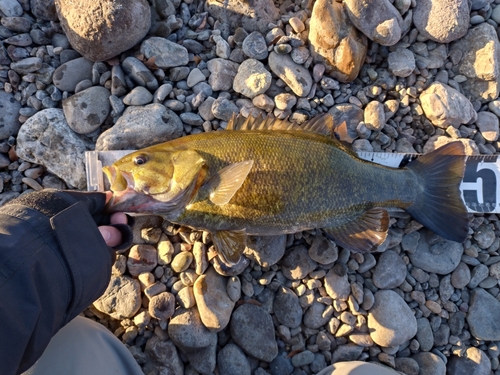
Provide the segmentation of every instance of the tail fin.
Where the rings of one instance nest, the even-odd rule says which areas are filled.
[[[405,210],[422,224],[437,234],[446,239],[458,242],[464,242],[468,234],[469,224],[467,210],[461,196],[459,186],[464,174],[465,164],[464,145],[460,142],[452,142],[428,154],[422,156],[410,163],[407,167],[420,177],[424,189],[413,204]]]

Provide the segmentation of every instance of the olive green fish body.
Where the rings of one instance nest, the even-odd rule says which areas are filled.
[[[290,233],[308,229],[336,226],[346,223],[359,214],[373,207],[408,207],[413,201],[420,184],[414,173],[408,170],[391,169],[361,160],[339,149],[339,142],[318,134],[293,131],[230,131],[210,133],[210,136],[195,136],[182,138],[182,146],[196,151],[206,160],[209,167],[208,178],[227,165],[247,160],[253,160],[254,164],[244,183],[227,205],[219,206],[210,201],[206,189],[201,189],[193,201],[180,216],[172,219],[179,223],[212,231],[246,229],[248,234],[263,235]],[[174,143],[167,147],[177,147]]]
[[[246,235],[275,235],[322,227],[337,243],[354,251],[372,251],[386,239],[390,219],[386,208],[402,208],[428,228],[449,240],[464,241],[468,233],[468,215],[460,194],[459,185],[464,173],[465,161],[463,144],[454,142],[409,163],[407,167],[399,169],[386,167],[362,160],[343,143],[329,136],[328,116],[321,116],[306,123],[302,130],[284,121],[273,120],[233,118],[229,125],[235,129],[240,125],[240,129],[196,134],[146,148],[126,156],[103,170],[110,180],[113,197],[108,204],[109,211],[149,212],[162,214],[172,222],[212,232],[213,241],[217,250],[227,264],[236,264],[245,247]]]

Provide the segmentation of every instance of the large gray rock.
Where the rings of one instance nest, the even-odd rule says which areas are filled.
[[[154,58],[155,65],[161,69],[166,69],[179,66],[185,66],[189,62],[188,51],[184,46],[172,42],[167,39],[158,37],[152,37],[143,41],[140,48],[140,51],[146,59]]]
[[[248,258],[256,262],[261,266],[265,267],[269,267],[275,264],[283,257],[286,246],[286,235],[282,235],[278,236],[249,236],[247,239],[247,243],[243,254]]]
[[[437,355],[433,353],[425,352],[419,352],[411,357],[418,363],[419,367],[419,374],[432,375],[445,375],[446,371],[446,366],[442,359]]]
[[[300,97],[304,97],[308,95],[312,87],[313,81],[311,75],[308,70],[301,65],[296,64],[289,55],[278,54],[274,51],[269,54],[268,62],[270,69],[282,80],[283,80],[296,95]]]
[[[483,289],[477,288],[471,292],[471,297],[469,309],[467,316],[467,320],[471,334],[478,340],[488,340],[495,341],[500,340],[500,302],[494,297]]]
[[[370,336],[376,344],[385,347],[393,347],[401,344],[412,338],[417,332],[417,323],[414,314],[403,299],[395,292],[391,290],[380,290],[375,293],[375,302],[368,314],[367,324],[370,332]]]
[[[115,319],[123,319],[133,317],[138,311],[141,306],[141,291],[139,281],[126,276],[120,276],[112,275],[108,286],[106,290],[100,298],[94,302],[94,307],[98,310],[109,315]]]
[[[233,86],[233,81],[238,72],[239,64],[228,60],[219,58],[208,60],[207,67],[211,74],[209,77],[209,83],[214,91],[229,91]]]
[[[427,38],[440,43],[448,43],[458,39],[464,36],[468,30],[470,17],[469,5],[467,0],[442,0],[438,1],[428,0],[418,0],[413,12],[413,21],[415,26],[421,34]]]
[[[463,245],[456,242],[450,241],[440,238],[431,245],[429,244],[429,240],[434,234],[428,230],[424,230],[418,244],[416,251],[414,253],[408,254],[413,265],[425,271],[445,275],[452,272],[459,265],[463,252]]]
[[[21,104],[15,100],[14,95],[6,92],[2,90],[0,93],[0,110],[1,114],[0,119],[0,140],[6,139],[13,135],[16,135],[21,125],[18,119],[19,115],[19,109],[21,108]]]
[[[143,39],[151,26],[151,12],[147,0],[138,0],[134,1],[120,0],[89,1],[81,0],[56,0],[55,4],[61,25],[73,48],[85,57],[93,61],[102,61],[107,60],[131,48]]]
[[[491,362],[486,353],[479,349],[474,347],[468,347],[464,356],[457,356],[455,355],[450,358],[448,362],[447,367],[448,374],[459,375],[490,375],[491,371]]]
[[[463,94],[451,87],[438,82],[433,82],[426,90],[422,92],[419,98],[420,99],[422,108],[426,116],[434,125],[442,128],[446,128],[451,125],[457,128],[462,124],[468,123],[477,119],[477,115],[471,103]]]
[[[59,90],[63,91],[74,92],[77,84],[82,81],[87,79],[92,80],[92,69],[93,63],[89,60],[83,57],[71,60],[61,65],[54,71],[53,78],[53,83]]]
[[[177,352],[177,350],[173,342],[169,340],[164,341],[158,336],[154,335],[147,341],[144,353],[154,364],[160,366],[170,375],[184,375],[184,365]]]
[[[238,72],[234,78],[233,87],[234,91],[238,92],[251,99],[258,95],[262,94],[267,91],[271,84],[271,73],[266,70],[264,66],[260,61],[253,59],[247,59],[241,63],[238,69]]]
[[[85,151],[91,150],[91,145],[82,140],[78,135],[71,130],[67,123],[62,110],[53,108],[40,111],[26,121],[20,128],[17,138],[17,154],[23,159],[30,162],[45,166],[48,170],[63,180],[70,186],[80,189],[86,189],[85,160]]]
[[[217,360],[219,375],[231,375],[235,374],[242,375],[251,375],[251,369],[250,364],[246,356],[240,348],[236,344],[230,343],[223,348],[218,352]]]
[[[155,103],[140,107],[128,107],[113,127],[101,134],[98,139],[96,145],[96,150],[140,149],[155,144],[168,141],[177,138],[181,136],[183,128],[182,122],[176,114],[159,103]]]
[[[236,344],[248,354],[262,361],[270,362],[278,355],[278,348],[275,337],[275,331],[271,316],[263,308],[250,304],[243,304],[234,311],[230,324],[231,335]]]
[[[391,46],[397,43],[401,39],[403,19],[398,11],[389,0],[373,1],[344,0],[344,4],[351,22],[370,39],[382,45]]]
[[[73,95],[63,101],[63,110],[68,124],[73,131],[80,134],[88,134],[99,128],[109,114],[110,108],[109,96],[111,95],[110,91],[104,87],[100,86],[94,86]]]
[[[460,83],[466,95],[483,102],[488,102],[497,98],[500,91],[500,45],[497,33],[494,27],[487,23],[481,23],[480,25],[471,29],[467,32],[466,36],[455,42],[450,49],[450,54],[455,50],[459,50],[463,56],[458,66],[459,73],[467,77],[467,81]]]

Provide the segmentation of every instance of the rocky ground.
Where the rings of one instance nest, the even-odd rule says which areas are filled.
[[[23,193],[48,187],[86,189],[84,151],[134,149],[188,134],[224,129],[234,111],[244,115],[266,113],[300,123],[319,113],[330,112],[338,123],[346,121],[348,130],[343,136],[356,150],[394,152],[427,152],[456,139],[464,143],[469,154],[497,154],[499,147],[500,86],[499,0],[406,0],[282,1],[152,0],[87,2],[63,0],[39,0],[0,0],[0,205]],[[375,254],[353,254],[323,237],[320,230],[285,236],[252,239],[246,251],[248,266],[228,276],[215,261],[209,234],[175,226],[154,215],[135,219],[135,246],[117,257],[110,286],[103,296],[84,313],[106,326],[127,345],[146,374],[314,374],[334,361],[359,360],[381,363],[407,375],[427,374],[480,375],[499,374],[500,334],[500,222],[494,214],[471,214],[471,236],[463,245],[444,240],[424,229],[404,213],[394,214],[388,240]]]

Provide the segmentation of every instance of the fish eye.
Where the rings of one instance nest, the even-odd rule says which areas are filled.
[[[148,158],[144,155],[138,155],[140,156],[136,156],[133,161],[135,165],[141,165],[145,164],[148,160]]]

